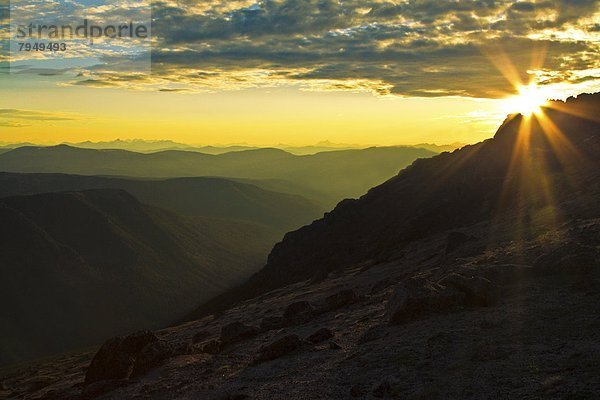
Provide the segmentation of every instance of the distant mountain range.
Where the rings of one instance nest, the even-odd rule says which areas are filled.
[[[90,141],[80,142],[69,142],[61,143],[73,147],[103,150],[116,149],[147,153],[172,150],[191,151],[215,155],[238,151],[257,150],[264,147],[247,145],[197,146],[181,143],[169,140],[160,140],[152,141],[139,139],[127,140],[116,139],[118,140],[95,142]],[[309,155],[327,151],[350,150],[364,149],[372,146],[362,146],[355,144],[349,144],[333,143],[329,141],[324,141],[314,145],[298,146],[291,146],[283,144],[270,147],[277,148],[296,155]],[[421,148],[437,152],[451,151],[467,145],[459,142],[446,145],[441,145],[426,143],[412,145],[398,146],[401,147],[408,147]],[[0,151],[7,148],[12,149],[27,146],[36,146],[35,144],[27,142],[21,143],[0,143]]]
[[[0,313],[0,364],[22,361],[96,343],[104,337],[143,327],[157,327],[192,309],[199,297],[207,299],[244,280],[263,263],[269,247],[278,236],[268,229],[255,224],[196,217],[184,217],[162,209],[144,205],[124,190],[92,190],[0,198],[0,304],[4,304]]]
[[[324,152],[313,155],[297,156],[278,149],[262,149],[211,155],[186,151],[166,151],[148,154],[119,150],[99,150],[75,148],[65,145],[51,147],[21,147],[0,155],[0,171],[34,173],[44,172],[89,175],[121,176],[154,178],[212,176],[259,180],[269,180],[269,189],[279,191],[273,187],[277,181],[285,181],[290,193],[305,195],[327,207],[331,207],[342,199],[359,196],[371,187],[386,180],[418,158],[427,158],[437,154],[428,150],[406,147],[388,147]]]
[[[245,221],[263,225],[282,234],[290,230],[295,229],[321,216],[325,210],[315,203],[300,196],[265,190],[254,185],[220,178],[181,178],[162,180],[139,180],[118,178],[56,174],[21,174],[0,172],[0,197],[35,194],[49,192],[76,191],[94,189],[123,189],[145,203],[171,210],[183,215]]]

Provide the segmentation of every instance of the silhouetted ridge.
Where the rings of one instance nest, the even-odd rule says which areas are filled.
[[[302,195],[330,207],[344,198],[358,196],[369,188],[386,180],[419,157],[431,157],[437,153],[423,149],[394,147],[323,152],[312,155],[297,156],[278,149],[258,149],[213,155],[187,151],[166,151],[149,154],[118,150],[103,150],[83,149],[62,145],[48,148],[24,147],[0,154],[0,171],[26,173],[55,173],[153,178],[190,177],[221,177],[252,180],[254,184],[279,192]],[[261,186],[261,180],[268,180],[265,186]],[[283,180],[285,184],[277,184],[277,180]]]
[[[564,102],[554,102],[544,110],[546,116],[527,118],[520,115],[509,116],[492,139],[428,159],[420,159],[385,183],[372,189],[358,200],[345,200],[323,218],[286,236],[271,252],[266,266],[241,288],[217,299],[204,307],[195,316],[219,307],[219,303],[238,300],[294,282],[312,278],[317,274],[355,265],[380,261],[399,255],[406,244],[434,234],[484,221],[515,220],[515,227],[520,226],[519,221],[527,221],[527,225],[550,218],[556,223],[568,216],[597,214],[599,209],[589,206],[590,195],[585,190],[597,189],[600,166],[600,125],[596,117],[600,112],[600,94],[573,97]]]
[[[59,174],[21,174],[0,172],[0,197],[64,191],[98,189],[119,189],[127,191],[144,203],[168,209],[184,215],[247,221],[272,227],[281,234],[285,232],[299,227],[322,215],[324,210],[313,202],[300,196],[266,190],[253,185],[222,178],[178,178],[163,180],[138,180],[118,178],[80,176]]]

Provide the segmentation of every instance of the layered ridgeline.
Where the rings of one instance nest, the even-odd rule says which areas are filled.
[[[418,158],[429,157],[437,154],[428,150],[406,147],[371,148],[362,150],[349,150],[324,152],[312,155],[299,156],[277,149],[264,149],[234,152],[216,155],[182,151],[166,151],[148,154],[137,153],[123,150],[106,150],[84,149],[62,145],[53,147],[22,147],[0,155],[0,171],[11,172],[47,172],[72,174],[141,177],[178,177],[211,176],[266,180],[269,189],[308,196],[329,207],[343,199],[359,196],[371,187],[385,181]]]
[[[97,343],[108,336],[144,327],[156,327],[171,321],[197,305],[198,297],[207,299],[239,283],[264,263],[264,258],[277,236],[262,225],[179,215],[143,204],[126,192],[117,190],[95,190],[89,191],[41,194],[0,199],[0,315],[0,364],[13,363]],[[1,186],[6,190],[6,180]]]
[[[384,184],[374,188],[358,200],[345,200],[323,218],[286,236],[270,253],[267,265],[246,284],[200,308],[192,317],[221,308],[237,300],[250,297],[287,284],[326,275],[331,271],[364,263],[375,263],[402,255],[403,250],[409,243],[443,232],[479,223],[486,224],[489,236],[508,235],[517,238],[538,234],[545,229],[576,218],[600,218],[600,124],[597,117],[600,111],[600,93],[553,102],[538,116],[524,117],[519,114],[510,116],[492,139],[456,151],[417,161]]]
[[[128,192],[144,203],[168,209],[183,215],[245,221],[263,225],[281,234],[300,227],[323,215],[324,209],[316,203],[300,196],[266,190],[253,185],[220,178],[181,178],[162,180],[141,180],[101,177],[58,174],[21,174],[0,172],[0,198],[10,196],[35,194],[49,192],[72,191],[95,189],[120,189]]]

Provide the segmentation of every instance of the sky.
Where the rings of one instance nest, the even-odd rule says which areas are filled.
[[[506,114],[517,111],[520,86],[537,86],[547,97],[558,98],[600,90],[600,3],[595,0],[551,0],[523,1],[479,0],[458,1],[422,0],[232,0],[179,1],[14,0],[9,11],[0,7],[1,38],[12,38],[11,51],[0,54],[0,83],[0,142],[22,142],[51,143],[123,139],[170,140],[192,144],[308,145],[323,141],[364,145],[395,145],[424,143],[472,143],[491,137]],[[78,25],[84,18],[101,25],[131,21],[151,27],[150,38],[98,38],[92,46],[87,39],[66,40],[67,52],[16,52],[15,25],[37,22]]]

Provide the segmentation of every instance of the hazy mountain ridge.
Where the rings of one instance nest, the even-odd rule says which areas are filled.
[[[254,185],[218,178],[178,178],[163,180],[139,180],[118,178],[56,174],[24,174],[0,172],[0,197],[52,192],[98,189],[119,189],[126,190],[144,203],[168,209],[184,215],[247,221],[269,226],[283,233],[291,229],[298,228],[323,214],[324,209],[315,203],[296,195],[290,195],[262,189]]]
[[[0,171],[22,173],[47,172],[86,175],[99,175],[155,178],[210,176],[247,179],[279,179],[289,181],[299,188],[303,188],[308,193],[318,193],[320,203],[330,206],[343,199],[359,196],[371,187],[388,179],[417,158],[432,156],[436,154],[423,149],[407,148],[373,148],[361,150],[334,151],[305,156],[296,156],[279,149],[262,149],[213,155],[182,151],[167,151],[149,154],[135,153],[122,150],[102,150],[80,149],[62,145],[48,148],[34,147],[23,147],[0,155]]]
[[[116,190],[94,190],[92,191],[53,193],[0,199],[0,211],[2,222],[0,230],[0,303],[12,305],[2,311],[0,363],[20,361],[92,344],[106,336],[142,327],[159,326],[172,320],[174,315],[192,307],[198,296],[208,298],[240,282],[259,267],[275,235],[264,228],[250,224],[195,218],[185,218],[160,209],[143,205],[128,193]]]
[[[117,139],[112,141],[106,141],[94,142],[90,141],[80,142],[65,142],[61,144],[75,147],[88,149],[107,150],[125,150],[134,152],[149,153],[173,150],[184,151],[190,151],[214,155],[224,154],[230,152],[236,152],[252,150],[256,150],[267,147],[271,147],[280,149],[295,155],[312,155],[320,152],[365,149],[373,146],[363,146],[355,144],[340,144],[327,141],[320,142],[314,145],[296,146],[292,146],[283,144],[272,146],[232,145],[213,145],[199,146],[188,144],[180,143],[170,140],[145,140],[141,139],[125,140]],[[412,145],[400,145],[391,147],[404,147],[421,148],[433,151],[438,153],[446,151],[452,151],[466,145],[467,144],[457,142],[443,145],[429,143],[423,143]],[[32,143],[0,143],[0,149],[13,149],[28,146],[37,146]]]

